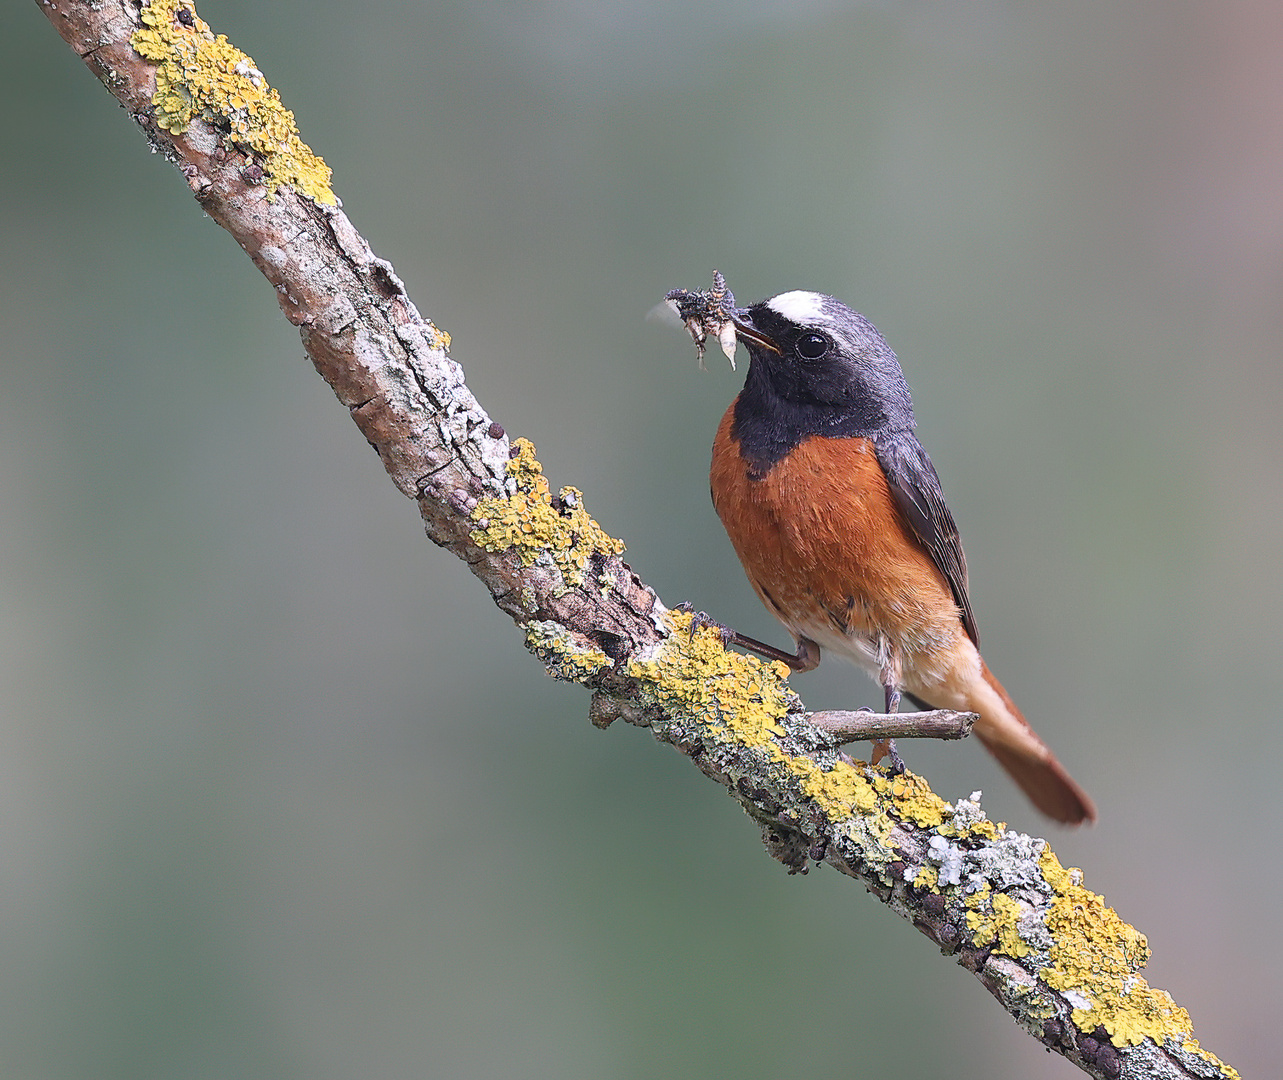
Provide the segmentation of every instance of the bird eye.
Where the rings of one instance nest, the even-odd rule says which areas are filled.
[[[830,343],[828,337],[815,333],[807,333],[800,337],[795,346],[796,352],[803,360],[817,360],[823,357],[828,350]]]

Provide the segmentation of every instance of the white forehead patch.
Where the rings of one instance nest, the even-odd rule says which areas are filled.
[[[810,291],[796,290],[777,295],[768,301],[766,306],[785,318],[797,324],[804,324],[829,320],[823,309],[824,296]]]

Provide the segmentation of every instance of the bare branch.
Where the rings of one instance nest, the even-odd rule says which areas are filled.
[[[834,747],[860,741],[873,741],[902,738],[930,738],[946,740],[958,740],[968,737],[978,718],[977,714],[943,710],[886,714],[880,714],[865,710],[853,711],[823,711],[807,714],[806,720],[830,738],[828,744]]]
[[[419,314],[389,263],[376,257],[336,204],[325,165],[299,139],[291,117],[250,59],[210,31],[187,0],[160,0],[141,6],[128,0],[40,2],[55,27],[181,172],[203,210],[232,235],[270,282],[313,362],[380,456],[397,489],[418,503],[430,539],[461,557],[523,631],[528,646],[553,674],[593,689],[592,721],[602,727],[619,718],[649,728],[727,788],[761,826],[768,851],[794,872],[819,859],[857,879],[976,976],[1027,1032],[1095,1077],[1235,1077],[1235,1072],[1195,1043],[1188,1014],[1137,974],[1149,955],[1145,939],[1082,885],[1080,871],[1063,869],[1045,841],[996,827],[974,801],[947,804],[914,774],[894,775],[836,752],[834,735],[811,724],[786,682],[786,667],[725,651],[716,628],[691,628],[691,614],[669,611],[619,557],[623,547],[585,513],[582,493],[568,486],[553,495],[528,441],[510,441],[467,390],[460,366],[448,356],[449,337]],[[845,733],[869,715],[833,719],[825,722]]]

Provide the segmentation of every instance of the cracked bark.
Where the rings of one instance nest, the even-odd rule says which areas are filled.
[[[142,4],[123,1],[37,3],[59,32],[140,126],[153,146],[176,165],[203,210],[232,235],[276,291],[282,312],[299,330],[306,352],[381,459],[395,486],[418,504],[430,540],[456,554],[486,586],[497,605],[521,625],[556,626],[571,654],[598,650],[612,661],[582,680],[594,691],[589,718],[600,727],[618,719],[648,727],[729,790],[761,828],[768,851],[795,872],[820,859],[858,880],[971,972],[1029,1033],[1094,1077],[1230,1077],[1236,1074],[1181,1034],[1119,1042],[1102,1024],[1088,1030],[1074,1019],[1085,993],[1050,987],[1048,950],[1057,946],[1052,913],[1078,884],[1069,873],[1049,886],[1043,843],[1011,832],[988,837],[965,824],[981,812],[959,802],[940,826],[905,817],[886,777],[835,752],[835,736],[810,725],[795,698],[772,722],[769,748],[726,734],[731,706],[718,698],[691,709],[657,697],[626,661],[682,648],[657,597],[618,556],[595,551],[580,586],[571,587],[548,561],[528,562],[518,550],[490,551],[476,539],[476,501],[510,492],[508,438],[470,393],[437,328],[420,315],[390,264],[376,257],[339,208],[322,206],[283,187],[270,201],[263,185],[262,161],[228,141],[218,124],[196,119],[178,135],[160,128],[152,111],[156,67],[130,47]],[[836,819],[799,766],[818,766],[821,778],[853,770],[868,790],[877,785],[878,831],[860,813]],[[992,941],[973,924],[982,889],[1009,900],[1020,919],[991,920]],[[195,15],[189,4],[177,13],[185,27]],[[1021,954],[1028,923],[1031,953]]]

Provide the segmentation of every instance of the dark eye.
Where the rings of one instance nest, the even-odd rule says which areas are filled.
[[[818,360],[828,351],[830,343],[828,337],[815,333],[808,333],[801,336],[796,343],[795,348],[798,355],[805,360]]]

